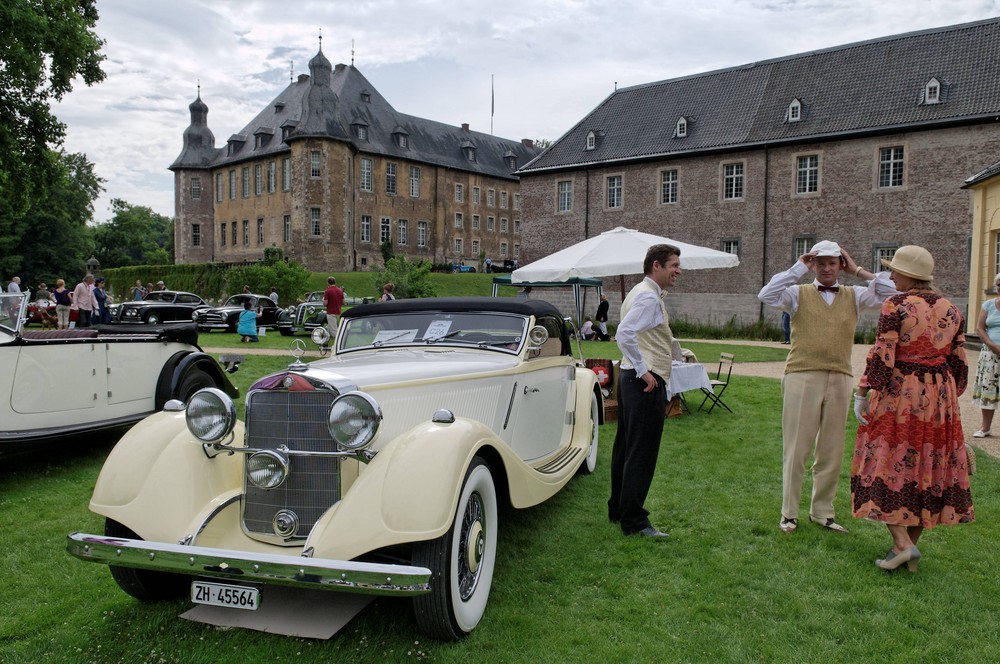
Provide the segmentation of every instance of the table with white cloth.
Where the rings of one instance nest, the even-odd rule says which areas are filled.
[[[682,395],[683,392],[702,389],[711,390],[711,384],[705,365],[698,363],[684,363],[676,361],[672,363],[671,373],[667,388],[667,396],[668,402],[674,395]]]

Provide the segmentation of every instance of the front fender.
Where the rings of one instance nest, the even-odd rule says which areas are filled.
[[[306,546],[314,548],[316,557],[331,558],[342,557],[351,558],[364,552],[396,544],[432,539],[444,534],[451,525],[466,468],[477,451],[485,445],[503,450],[504,445],[494,445],[495,434],[479,422],[459,418],[453,423],[424,422],[407,431],[383,448],[364,469],[340,502],[315,525]],[[494,467],[493,473],[505,471]]]
[[[126,433],[111,451],[99,475],[90,504],[91,511],[124,524],[145,540],[171,542],[190,534],[186,532],[193,520],[217,497],[242,486],[242,455],[220,455],[213,459],[207,457],[199,441],[188,432],[184,412],[160,412],[145,418]],[[237,441],[243,441],[243,424],[238,421],[234,434]]]
[[[195,369],[200,369],[210,376],[217,385],[228,395],[234,399],[239,398],[239,390],[232,384],[227,375],[212,356],[200,351],[193,352],[183,351],[177,353],[164,365],[157,383],[155,399],[155,406],[157,410],[161,410],[169,399],[173,399],[188,372]]]

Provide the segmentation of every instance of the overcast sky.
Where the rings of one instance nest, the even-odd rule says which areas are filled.
[[[120,198],[173,217],[173,175],[167,168],[179,154],[198,82],[218,148],[287,86],[292,74],[308,73],[308,61],[317,51],[321,31],[324,55],[333,63],[350,63],[353,55],[355,65],[398,112],[489,132],[491,74],[495,90],[494,134],[507,138],[558,139],[617,87],[646,83],[895,34],[974,21],[1000,15],[1000,0],[557,0],[299,0],[98,0],[98,33],[106,42],[105,81],[89,89],[81,84],[54,111],[67,126],[66,150],[85,153],[105,182],[106,192],[95,204],[95,221],[109,219],[111,198]]]

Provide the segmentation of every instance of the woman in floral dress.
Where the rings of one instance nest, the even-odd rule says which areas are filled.
[[[981,410],[982,426],[972,436],[976,438],[984,438],[991,435],[991,424],[1000,399],[1000,297],[985,301],[978,314],[976,329],[983,346],[980,352],[977,372],[973,388],[973,405]],[[1000,274],[996,274],[994,281],[994,289],[1000,289]]]
[[[958,398],[967,385],[968,371],[964,351],[963,318],[958,309],[932,288],[933,259],[928,251],[915,245],[898,248],[892,261],[883,260],[900,294],[885,300],[878,323],[876,343],[869,352],[866,369],[855,399],[855,411],[860,423],[853,457],[851,484],[854,516],[886,523],[894,545],[876,565],[889,571],[904,565],[914,573],[921,555],[916,545],[924,529],[974,521],[974,516]]]

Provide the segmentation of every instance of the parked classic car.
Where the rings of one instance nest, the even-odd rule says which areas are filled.
[[[122,302],[118,307],[113,320],[124,323],[142,323],[154,325],[167,322],[191,322],[196,311],[200,309],[206,309],[210,306],[200,297],[194,293],[164,290],[151,292],[142,300],[131,300]]]
[[[310,331],[318,327],[323,327],[326,323],[327,317],[325,305],[323,301],[324,291],[314,291],[306,294],[304,300],[285,309],[284,315],[280,315],[276,326],[282,335],[289,336],[297,332]]]
[[[52,301],[43,301],[43,306],[39,306],[39,301],[30,301],[27,307],[25,325],[37,324],[46,327],[57,327],[57,321],[56,304]],[[78,310],[71,307],[69,320],[72,324],[78,322]]]
[[[577,473],[594,471],[603,401],[595,374],[572,355],[566,323],[557,309],[545,301],[502,298],[443,298],[403,300],[352,307],[342,315],[333,357],[305,364],[297,359],[284,370],[256,381],[246,395],[246,423],[237,421],[233,401],[219,390],[207,389],[150,417],[124,437],[110,455],[97,482],[89,508],[106,518],[105,534],[70,534],[68,552],[84,560],[106,563],[122,589],[142,601],[188,595],[196,602],[255,610],[272,584],[356,593],[411,596],[419,627],[432,638],[458,640],[476,627],[486,610],[498,544],[498,506],[526,508],[550,499]],[[319,327],[312,340],[325,344],[327,332]]]
[[[0,383],[0,453],[12,451],[42,439],[58,438],[89,431],[130,425],[161,409],[170,399],[187,399],[201,388],[213,387],[235,398],[238,394],[217,362],[197,346],[197,334],[193,324],[172,327],[110,325],[64,330],[25,330],[23,324],[27,304],[25,294],[0,294],[0,376],[6,376]]]
[[[244,302],[249,298],[254,309],[260,308],[261,315],[257,322],[258,327],[275,328],[279,319],[284,313],[284,309],[279,308],[267,295],[253,294],[238,294],[230,297],[222,306],[203,308],[194,312],[193,319],[199,331],[225,330],[232,332],[236,332],[240,312],[244,310]]]

